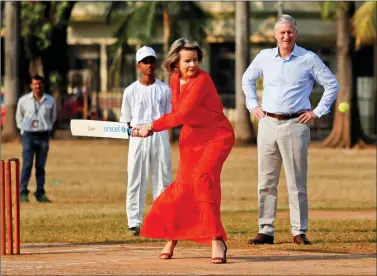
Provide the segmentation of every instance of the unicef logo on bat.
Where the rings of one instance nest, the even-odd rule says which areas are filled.
[[[114,133],[118,132],[127,133],[130,135],[131,130],[125,126],[118,125],[116,126],[104,126],[104,132],[109,132]]]

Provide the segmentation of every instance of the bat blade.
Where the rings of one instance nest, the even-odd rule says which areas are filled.
[[[80,136],[93,137],[106,138],[125,139],[129,139],[129,135],[128,131],[129,131],[126,123],[91,120],[72,119],[70,122],[70,126],[71,132],[73,136]]]

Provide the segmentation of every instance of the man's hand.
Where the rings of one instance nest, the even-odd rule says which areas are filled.
[[[318,119],[317,115],[312,111],[307,111],[303,113],[299,116],[299,122],[304,124],[308,124],[310,121]]]
[[[258,106],[258,107],[253,108],[251,111],[255,117],[259,120],[265,116],[265,112],[264,114],[262,107]]]

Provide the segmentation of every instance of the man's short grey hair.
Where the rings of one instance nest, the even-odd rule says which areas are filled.
[[[163,63],[163,66],[162,64],[163,69],[171,73],[174,71],[175,67],[175,63],[179,61],[179,52],[184,49],[185,50],[193,50],[197,52],[198,61],[201,62],[203,57],[203,52],[199,45],[196,41],[189,40],[185,38],[180,38],[173,42],[173,43],[170,48],[166,58]]]
[[[274,32],[276,32],[279,27],[280,24],[285,24],[287,23],[292,25],[296,33],[297,33],[296,21],[295,20],[293,17],[287,14],[284,14],[278,17],[277,18],[274,25]]]

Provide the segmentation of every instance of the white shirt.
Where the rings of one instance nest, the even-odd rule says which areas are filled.
[[[38,104],[34,97],[32,91],[20,98],[17,105],[16,118],[17,127],[21,130],[21,135],[24,131],[31,132],[51,131],[56,120],[57,114],[56,103],[54,98],[50,95],[44,94],[40,100],[40,104]]]
[[[129,123],[133,126],[143,124],[149,123],[159,118],[163,115],[171,112],[171,94],[170,87],[160,80],[156,79],[154,84],[146,86],[137,81],[128,86],[124,91],[121,109],[120,122]]]

